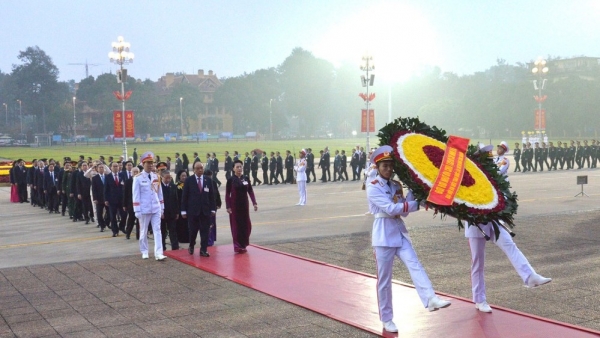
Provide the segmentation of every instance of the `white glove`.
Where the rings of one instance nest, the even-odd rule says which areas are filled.
[[[135,215],[136,218],[140,219],[142,215],[142,213],[140,212],[136,212]]]

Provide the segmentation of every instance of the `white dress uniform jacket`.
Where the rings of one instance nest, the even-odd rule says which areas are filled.
[[[164,210],[164,204],[162,191],[157,174],[151,172],[149,174],[143,171],[134,177],[132,187],[132,198],[134,210],[135,213],[148,214],[162,213]]]
[[[370,211],[375,217],[372,233],[372,246],[398,247],[402,247],[402,238],[405,237],[410,240],[406,227],[401,217],[406,217],[411,212],[419,210],[419,204],[414,199],[412,192],[409,192],[405,198],[403,195],[402,188],[398,182],[394,181],[389,181],[379,176],[366,184]],[[397,203],[393,202],[396,197]]]
[[[296,177],[296,181],[307,181],[306,169],[307,163],[306,158],[301,158],[298,162],[294,168],[294,169],[297,173]]]

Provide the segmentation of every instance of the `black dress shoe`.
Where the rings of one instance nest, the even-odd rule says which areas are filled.
[[[194,248],[192,247],[188,247],[188,253],[191,255],[193,255],[194,251]]]
[[[104,228],[103,227],[100,231],[100,232],[104,232]]]
[[[129,240],[130,239],[130,235],[126,235],[126,239]]]
[[[92,216],[91,218],[91,222],[95,222],[94,218]]]
[[[117,234],[113,234],[112,237],[117,237]]]
[[[210,257],[210,254],[207,252],[200,251],[200,256],[205,257]]]
[[[72,221],[74,222],[77,222],[77,219],[75,218],[74,217]]]

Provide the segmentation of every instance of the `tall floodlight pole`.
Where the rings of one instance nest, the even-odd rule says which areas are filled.
[[[183,127],[183,120],[182,109],[182,105],[183,97],[180,97],[180,119],[181,127],[181,137],[183,141],[183,134],[184,136]]]
[[[365,76],[361,76],[362,84],[363,87],[366,87],[366,111],[367,115],[366,120],[366,131],[367,135],[366,140],[366,148],[367,154],[370,150],[370,117],[369,106],[370,104],[369,87],[373,85],[374,79],[374,74],[368,74],[374,70],[374,66],[372,56],[366,55],[362,57],[363,65],[360,66],[360,69],[365,72]]]
[[[17,100],[15,101],[19,102],[20,110],[19,109],[20,113],[20,132],[21,134],[20,139],[21,139],[23,132],[22,115],[22,102],[21,100]]]
[[[549,69],[546,65],[546,60],[540,57],[534,62],[534,68],[532,68],[532,73],[538,76],[538,80],[533,80],[534,89],[538,91],[538,95],[534,97],[538,104],[538,112],[536,115],[536,122],[537,126],[535,129],[538,136],[541,140],[541,135],[545,130],[545,126],[542,125],[542,121],[544,117],[542,115],[542,102],[545,101],[546,97],[542,96],[542,90],[544,89],[547,79],[543,78]]]
[[[123,158],[127,160],[127,146],[126,139],[125,116],[125,95],[124,86],[127,76],[127,71],[123,67],[124,64],[132,63],[135,55],[130,50],[130,43],[124,41],[124,37],[119,36],[116,42],[112,42],[112,51],[108,54],[110,61],[120,66],[117,76],[118,82],[121,83],[122,118],[122,144]]]
[[[72,142],[76,142],[76,98],[74,95],[73,100],[73,110],[74,114],[73,116],[74,120],[73,125],[73,138]]]
[[[270,104],[270,139],[273,140],[273,131],[272,114],[272,103],[273,99],[270,99],[269,106]]]

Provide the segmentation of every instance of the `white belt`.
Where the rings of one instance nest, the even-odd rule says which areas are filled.
[[[393,216],[386,213],[381,212],[379,213],[374,214],[374,216],[376,219],[379,218],[397,218],[397,216]]]

